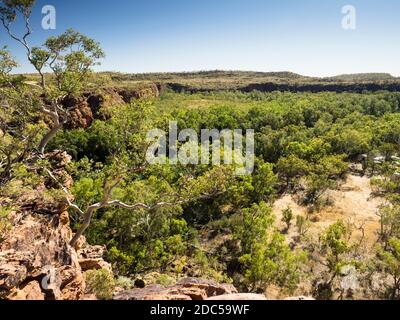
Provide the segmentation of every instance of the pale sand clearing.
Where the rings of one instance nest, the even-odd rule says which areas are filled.
[[[380,226],[378,212],[380,207],[385,201],[381,198],[373,197],[369,178],[352,175],[349,175],[346,182],[342,184],[338,190],[330,190],[327,194],[334,204],[330,207],[324,208],[318,213],[312,213],[313,221],[310,231],[313,234],[317,234],[333,223],[339,220],[354,223],[355,229],[359,228],[363,226],[365,233],[365,239],[368,246],[374,245],[377,239],[377,232]],[[281,223],[282,211],[289,206],[293,211],[294,215],[307,215],[307,208],[297,204],[292,195],[285,195],[276,201],[273,207],[273,211],[277,218],[280,228],[285,226]],[[292,226],[288,234],[289,238],[296,236],[296,228]],[[359,239],[361,235],[361,231],[355,230],[353,237]]]

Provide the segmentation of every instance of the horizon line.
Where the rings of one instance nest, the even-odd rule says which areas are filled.
[[[207,69],[209,70],[173,71],[159,71],[137,72],[131,72],[104,70],[93,70],[93,73],[101,74],[102,73],[116,73],[128,75],[148,75],[171,74],[193,74],[226,72],[237,73],[258,73],[268,75],[279,74],[283,74],[285,73],[306,78],[323,79],[345,76],[372,75],[386,75],[394,79],[399,79],[400,77],[398,77],[389,72],[372,72],[342,73],[333,75],[321,76],[314,76],[306,75],[299,73],[285,70],[281,71],[261,71],[257,70],[223,69]],[[10,74],[14,75],[37,75],[37,72],[16,72]],[[51,72],[44,72],[45,75],[51,75]]]

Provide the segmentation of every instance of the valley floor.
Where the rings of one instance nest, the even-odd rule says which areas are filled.
[[[284,228],[283,222],[281,222],[282,216],[282,212],[290,206],[295,216],[300,215],[305,216],[310,215],[310,219],[314,222],[310,226],[309,232],[313,235],[317,235],[324,230],[330,225],[340,220],[342,220],[352,225],[354,231],[352,236],[358,240],[364,237],[365,243],[369,248],[373,247],[376,243],[380,226],[379,209],[384,203],[384,199],[373,195],[370,183],[370,178],[366,176],[349,175],[344,183],[340,186],[338,190],[330,190],[327,195],[332,204],[319,212],[310,214],[308,208],[303,206],[299,205],[294,196],[296,195],[286,194],[276,201],[273,207],[273,211],[277,218],[280,227]],[[293,227],[288,231],[288,238],[294,238],[297,234]]]

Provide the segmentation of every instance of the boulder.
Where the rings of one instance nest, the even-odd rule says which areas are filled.
[[[160,92],[159,87],[155,84],[151,84],[142,88],[134,89],[123,89],[117,92],[119,93],[119,94],[123,99],[125,103],[129,103],[133,100],[145,98],[155,98],[159,96]]]
[[[109,118],[109,114],[108,109],[113,106],[117,106],[125,104],[123,97],[118,93],[118,89],[110,88],[103,88],[100,93],[90,93],[86,94],[87,98],[87,102],[90,108],[95,119],[106,120]]]
[[[85,243],[81,249],[78,252],[79,263],[81,267],[82,271],[94,270],[105,269],[111,273],[112,273],[112,269],[111,265],[103,260],[104,253],[106,249],[105,246],[90,246]]]
[[[42,292],[41,287],[38,281],[33,281],[31,282],[30,282],[22,288],[20,289],[15,289],[11,292],[7,298],[11,300],[45,300],[45,294]]]
[[[206,296],[209,297],[218,296],[226,294],[230,294],[237,293],[237,289],[233,285],[227,284],[220,284],[214,281],[194,278],[186,278],[179,281],[176,286],[182,289],[189,288],[198,288],[205,291]]]
[[[19,284],[23,282],[27,277],[28,271],[31,267],[31,261],[33,261],[33,254],[30,252],[17,252],[14,250],[8,250],[6,251],[0,252],[0,297],[14,288]]]
[[[85,98],[78,98],[80,99],[72,98],[68,98],[72,101],[64,102],[71,107],[66,107],[69,111],[69,121],[65,127],[72,129],[81,128],[87,128],[91,125],[94,120],[94,116],[89,104]]]
[[[106,120],[110,117],[110,113],[108,109],[113,106],[123,105],[137,99],[159,97],[161,87],[155,84],[146,84],[139,88],[129,88],[125,89],[115,88],[103,88],[95,92],[87,92],[78,97],[70,96],[66,96],[61,102],[62,107],[70,112],[65,128],[70,129],[85,128],[89,128],[95,119]],[[52,121],[50,117],[44,116],[45,121],[50,124]]]
[[[14,227],[10,235],[0,246],[0,290],[2,297],[6,297],[11,299],[23,297],[26,292],[33,292],[33,287],[37,292],[37,284],[30,285],[31,279],[39,280],[42,286],[41,291],[48,299],[64,299],[65,296],[73,300],[79,298],[83,290],[83,282],[78,280],[82,272],[78,260],[77,255],[74,249],[70,247],[68,243],[72,233],[69,226],[62,224],[58,215],[27,215],[18,225]],[[70,283],[81,283],[81,287],[74,288],[72,293]],[[48,287],[43,287],[45,276],[48,279]],[[65,270],[70,270],[70,275],[66,276]],[[29,297],[33,299],[34,295],[29,293]]]
[[[221,295],[237,293],[237,290],[232,285],[226,284],[219,284],[213,281],[200,279],[189,278],[179,281],[176,285],[165,287],[158,285],[153,285],[143,288],[137,288],[117,293],[114,297],[115,300],[205,300],[208,298]]]
[[[158,301],[165,300],[192,300],[188,295],[182,294],[176,291],[167,289],[161,286],[157,285],[152,285],[142,289],[134,289],[125,291],[118,293],[114,296],[114,300],[141,300],[139,301],[146,300],[160,300]]]

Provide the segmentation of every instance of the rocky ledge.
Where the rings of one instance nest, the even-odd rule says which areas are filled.
[[[111,272],[111,266],[102,259],[105,247],[97,246],[89,246],[83,237],[78,248],[74,248],[69,245],[72,234],[69,216],[65,204],[48,201],[41,191],[46,187],[42,186],[35,190],[24,193],[16,199],[0,199],[0,206],[12,202],[19,209],[12,213],[12,229],[6,236],[0,244],[0,299],[15,300],[77,300],[84,296],[85,290],[85,279],[84,274],[86,270],[103,268]],[[62,168],[71,160],[67,154],[60,152],[47,155],[48,161],[55,161],[61,166],[55,171],[55,175],[66,175]],[[71,181],[66,177],[64,187],[69,187]]]
[[[117,293],[114,297],[115,300],[205,300],[211,297],[219,296],[227,294],[236,294],[237,290],[234,286],[227,284],[220,284],[216,282],[208,280],[203,280],[191,278],[180,280],[176,285],[165,287],[158,285],[151,285],[142,289],[138,288]]]
[[[235,301],[268,300],[263,294],[242,293],[238,293],[237,289],[232,285],[228,284],[220,284],[214,281],[191,278],[187,278],[178,282],[176,285],[165,287],[158,285],[153,285],[143,288],[137,288],[120,292],[115,294],[114,300],[204,300],[222,300]],[[303,297],[291,297],[284,300],[314,300],[313,298],[301,296]]]

